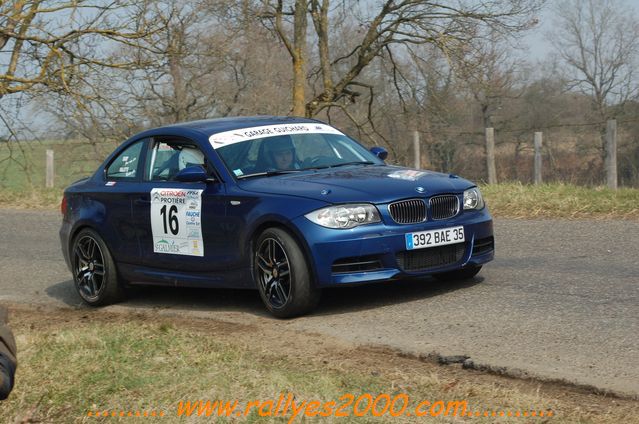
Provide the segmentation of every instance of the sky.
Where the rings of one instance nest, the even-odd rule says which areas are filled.
[[[544,59],[551,52],[552,47],[546,38],[548,33],[553,29],[553,10],[556,5],[560,5],[563,0],[547,0],[546,4],[538,16],[539,20],[539,25],[524,36],[523,40],[528,46],[529,57],[533,60]],[[612,0],[621,9],[637,16],[637,11],[639,11],[639,0]],[[596,3],[601,0],[593,0]]]

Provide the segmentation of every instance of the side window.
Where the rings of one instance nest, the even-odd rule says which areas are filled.
[[[106,175],[107,179],[128,180],[135,180],[137,177],[138,171],[140,167],[142,148],[144,144],[144,140],[132,144],[111,162],[107,169]]]
[[[205,156],[196,146],[180,142],[164,141],[156,141],[150,154],[149,166],[146,173],[148,179],[152,181],[172,181],[179,171],[187,167],[199,165],[205,166]]]

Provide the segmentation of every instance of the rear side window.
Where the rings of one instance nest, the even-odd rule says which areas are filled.
[[[107,179],[128,180],[133,180],[137,179],[138,171],[140,167],[142,148],[145,142],[142,140],[131,145],[112,161],[107,170],[106,175]]]

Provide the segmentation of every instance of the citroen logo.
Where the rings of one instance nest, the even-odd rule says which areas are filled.
[[[416,187],[415,190],[419,193],[423,193],[425,192],[425,188],[420,186]]]

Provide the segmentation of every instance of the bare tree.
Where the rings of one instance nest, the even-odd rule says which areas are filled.
[[[459,76],[479,107],[481,115],[483,129],[495,128],[495,115],[499,113],[503,121],[503,114],[500,113],[505,100],[519,96],[521,90],[515,90],[516,78],[522,64],[513,57],[513,49],[509,44],[500,34],[491,31],[484,37],[478,37],[472,41],[471,45],[458,60],[454,61],[454,65]],[[496,175],[494,151],[494,136],[485,136],[485,151],[487,163],[487,182],[496,183]],[[521,84],[519,88],[524,88]]]
[[[592,98],[593,109],[601,120],[609,119],[613,110],[610,105],[623,103],[637,94],[638,86],[636,78],[636,72],[639,44],[639,26],[636,15],[616,1],[610,0],[572,0],[558,3],[556,9],[556,22],[549,38],[567,68],[569,88],[578,90]]]
[[[375,59],[390,48],[420,44],[433,44],[445,52],[457,49],[472,38],[478,24],[490,26],[500,31],[516,31],[529,27],[529,15],[541,4],[537,0],[456,1],[426,2],[422,0],[389,0],[379,3],[361,5],[357,2],[340,2],[338,7],[332,6],[329,0],[297,0],[293,3],[286,3],[282,0],[262,0],[263,7],[261,15],[276,32],[291,55],[293,67],[293,113],[312,116],[329,107],[344,107],[344,101],[353,103],[363,90],[370,90],[370,84],[359,80],[363,70]],[[318,54],[323,85],[323,89],[308,99],[305,93],[306,81],[304,69],[309,59],[307,29],[308,14],[312,18],[314,33],[312,39]],[[361,33],[356,41],[346,43],[354,45],[350,51],[342,55],[336,55],[331,47],[330,35],[333,22],[343,20],[344,12],[352,17],[347,23],[360,27]]]
[[[75,87],[87,72],[100,67],[122,68],[130,65],[103,54],[105,46],[110,43],[131,45],[141,47],[147,34],[153,30],[145,18],[144,3],[124,0],[113,0],[109,2],[88,0],[55,1],[51,0],[11,0],[0,3],[0,97],[41,88],[53,91],[77,94]]]
[[[495,127],[495,114],[499,112],[505,100],[509,98],[518,97],[521,90],[516,90],[516,85],[519,84],[519,89],[523,88],[522,74],[521,70],[523,65],[514,55],[514,48],[498,34],[490,33],[484,37],[478,37],[472,41],[472,47],[468,48],[460,58],[454,61],[454,65],[457,76],[461,79],[480,109],[483,128]]]
[[[97,132],[121,138],[145,127],[163,125],[182,121],[241,114],[284,114],[288,112],[288,100],[280,92],[289,92],[285,52],[279,46],[279,40],[269,31],[256,23],[247,2],[238,6],[222,0],[149,0],[147,7],[147,19],[157,23],[159,28],[146,38],[149,47],[142,49],[135,46],[123,46],[114,53],[118,58],[138,65],[129,69],[111,69],[88,76],[83,87],[85,96],[95,99],[82,110],[69,108],[62,98],[50,109],[64,124],[66,130],[90,139],[95,138]],[[43,103],[50,104],[50,94]]]
[[[223,47],[229,39],[218,31],[211,31],[217,24],[215,13],[211,13],[208,8],[216,6],[207,0],[188,2],[180,0],[161,0],[151,2],[149,6],[149,18],[159,23],[160,29],[149,37],[149,42],[154,48],[145,50],[132,47],[124,50],[124,54],[133,61],[144,64],[133,71],[125,74],[126,78],[123,85],[128,97],[140,108],[142,115],[148,118],[152,126],[206,117],[214,106],[213,101],[214,86],[209,81],[219,67],[220,59],[223,55]],[[210,35],[215,33],[217,40]]]
[[[637,65],[639,42],[639,26],[635,15],[628,10],[621,8],[619,2],[608,0],[597,1],[593,0],[583,1],[573,0],[569,2],[562,2],[557,10],[557,23],[552,38],[555,48],[565,63],[569,73],[569,88],[578,90],[590,97],[593,110],[597,119],[601,121],[600,132],[602,156],[606,165],[606,181],[611,188],[617,188],[616,160],[616,151],[609,151],[606,139],[606,121],[614,117],[615,113],[627,100],[636,96],[639,87],[637,83],[635,69]]]

